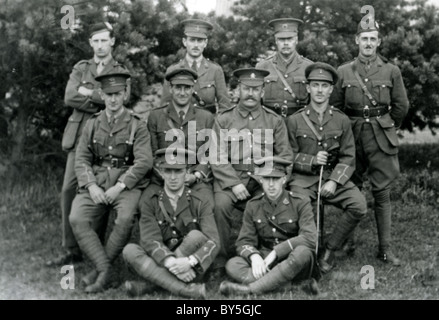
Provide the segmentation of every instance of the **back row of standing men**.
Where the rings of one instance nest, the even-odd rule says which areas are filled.
[[[339,67],[337,71],[327,64],[312,62],[296,53],[299,19],[275,19],[268,24],[274,29],[277,53],[249,69],[241,69],[234,72],[239,82],[240,99],[237,106],[230,106],[222,68],[202,56],[212,25],[202,20],[184,20],[186,57],[167,70],[161,106],[151,112],[147,125],[122,106],[129,98],[129,72],[111,56],[114,37],[107,24],[98,25],[89,36],[95,54],[92,59],[79,61],[73,69],[66,90],[65,103],[74,108],[63,137],[63,146],[68,156],[61,198],[63,222],[63,245],[69,252],[48,265],[72,263],[82,260],[81,250],[91,259],[96,269],[82,279],[88,293],[101,291],[111,284],[111,263],[124,249],[124,258],[142,278],[178,294],[193,297],[205,297],[204,285],[190,284],[209,269],[220,271],[225,267],[229,277],[245,285],[224,281],[220,289],[224,293],[266,292],[294,278],[313,264],[315,217],[308,222],[309,214],[316,211],[315,202],[319,188],[319,169],[324,167],[321,196],[344,211],[319,258],[321,271],[328,272],[334,265],[334,251],[340,249],[368,209],[361,191],[364,173],[368,173],[374,199],[379,241],[379,259],[399,266],[400,260],[390,251],[390,185],[399,173],[396,131],[408,111],[408,101],[399,68],[375,53],[381,41],[377,23],[365,29],[359,23],[355,39],[359,47],[359,57]],[[195,126],[195,135],[212,128],[213,133],[209,151],[218,150],[218,157],[209,163],[168,163],[164,152],[172,143],[165,135],[180,130],[185,134],[178,138],[185,148],[189,146],[191,124]],[[230,243],[232,221],[245,210],[243,226],[236,243],[236,252],[243,258],[229,260],[235,253],[235,245]],[[117,210],[115,226],[103,246],[105,218],[109,205]],[[140,209],[140,245],[127,245],[137,210],[137,202]],[[127,290],[133,294],[147,291],[145,284],[126,283]],[[230,130],[225,144],[219,140],[224,129]],[[199,140],[189,154],[203,147],[204,139]],[[266,172],[257,165],[263,166],[269,162],[273,170]],[[228,161],[220,161],[223,155]]]

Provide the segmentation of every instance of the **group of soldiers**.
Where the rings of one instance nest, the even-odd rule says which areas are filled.
[[[257,294],[272,291],[293,280],[311,278],[313,274],[330,272],[335,267],[335,252],[350,243],[353,251],[355,228],[368,211],[362,188],[366,173],[371,185],[379,240],[378,259],[396,266],[402,263],[391,250],[391,218],[390,185],[399,174],[397,129],[407,113],[409,104],[399,68],[376,53],[381,41],[378,23],[365,27],[358,25],[355,40],[359,48],[359,56],[336,69],[325,63],[311,61],[297,54],[299,19],[283,18],[270,21],[269,26],[274,32],[277,52],[252,68],[238,69],[232,74],[238,80],[239,102],[231,106],[222,68],[202,55],[213,27],[208,21],[193,19],[183,21],[185,57],[166,70],[161,106],[151,111],[146,121],[124,106],[130,96],[130,72],[111,57],[115,39],[109,23],[98,23],[91,32],[89,41],[95,57],[75,64],[66,88],[65,104],[74,109],[64,132],[62,147],[68,154],[61,196],[64,247],[68,253],[48,262],[49,266],[76,263],[88,257],[95,268],[80,280],[87,293],[101,292],[116,284],[113,263],[121,253],[129,268],[140,277],[142,281],[125,281],[125,289],[130,296],[139,296],[161,287],[177,295],[193,298],[207,298],[205,282],[215,279],[223,280],[218,288],[222,294]],[[322,202],[339,207],[342,211],[329,237],[323,242],[318,234]],[[109,209],[116,210],[114,226],[109,235],[105,235]],[[128,243],[136,222],[140,231],[139,244]],[[240,230],[236,242],[231,232],[235,226]]]

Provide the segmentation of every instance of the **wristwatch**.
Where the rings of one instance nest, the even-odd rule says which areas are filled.
[[[191,254],[188,258],[189,260],[189,264],[190,262],[191,267],[195,267],[198,263],[197,259],[192,255]]]
[[[123,190],[127,189],[126,188],[126,185],[122,182],[118,182],[120,186],[122,189]]]

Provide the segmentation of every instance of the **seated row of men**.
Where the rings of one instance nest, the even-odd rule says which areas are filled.
[[[344,210],[319,256],[320,271],[327,272],[333,268],[334,251],[339,249],[367,211],[365,199],[358,188],[349,180],[354,170],[355,148],[350,121],[342,112],[329,106],[329,99],[338,75],[332,66],[322,63],[314,63],[305,69],[310,105],[285,119],[261,105],[267,71],[253,68],[236,70],[234,74],[239,81],[240,99],[238,105],[215,116],[190,104],[197,74],[190,69],[177,69],[165,75],[170,84],[171,100],[162,107],[152,111],[147,125],[123,106],[127,96],[127,72],[100,75],[96,78],[101,84],[105,110],[92,117],[85,126],[76,152],[75,167],[79,190],[73,202],[70,219],[73,232],[82,252],[93,262],[95,269],[81,280],[87,293],[103,291],[112,285],[112,264],[122,251],[125,260],[145,282],[127,282],[126,287],[131,296],[147,292],[157,285],[179,295],[196,298],[206,298],[205,285],[199,282],[207,270],[226,270],[228,276],[242,285],[227,281],[221,283],[220,290],[223,294],[268,292],[297,277],[310,277],[316,256],[317,240],[315,200],[319,191],[326,201]],[[115,223],[106,243],[102,243],[97,230],[110,206],[116,210]],[[127,245],[139,210],[140,243]],[[242,224],[236,244],[230,243],[232,224],[236,220]],[[184,153],[175,145],[185,147]]]

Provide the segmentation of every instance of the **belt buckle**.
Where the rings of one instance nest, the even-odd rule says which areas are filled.
[[[288,109],[287,105],[282,105],[281,108],[281,116],[286,117],[287,117],[288,113]]]
[[[111,166],[115,168],[119,168],[119,159],[117,158],[113,158],[109,161],[111,162]]]
[[[370,110],[368,106],[366,105],[363,110],[363,116],[365,119],[369,119],[370,117]]]

